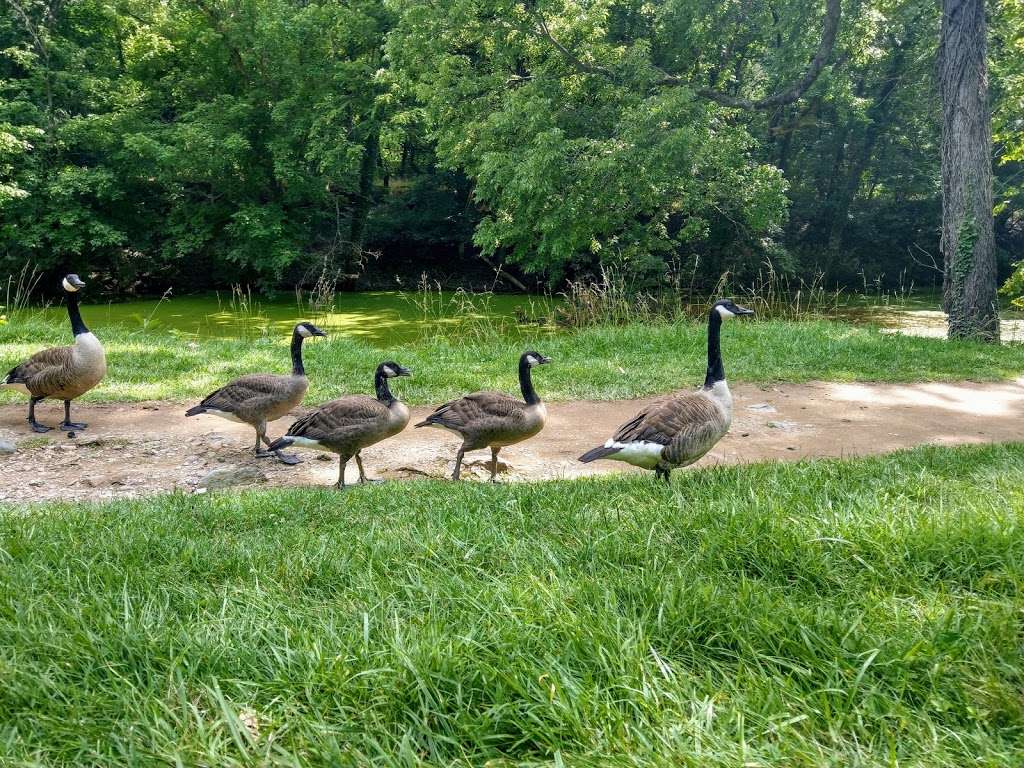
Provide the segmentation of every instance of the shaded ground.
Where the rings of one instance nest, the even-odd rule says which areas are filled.
[[[202,479],[215,469],[238,470],[241,486],[326,485],[336,480],[337,466],[334,455],[300,452],[304,462],[295,468],[251,457],[254,432],[250,428],[211,417],[184,418],[181,403],[76,405],[75,418],[91,425],[72,440],[58,431],[36,436],[27,430],[24,406],[0,406],[0,437],[14,440],[19,450],[12,456],[0,456],[0,501],[110,499],[179,489],[196,492]],[[866,455],[927,443],[944,445],[1024,440],[1024,380],[1010,382],[900,385],[818,383],[761,387],[740,384],[734,387],[736,411],[731,431],[699,465],[824,456]],[[583,401],[548,404],[549,423],[537,438],[502,451],[499,469],[506,480],[547,479],[636,470],[615,461],[580,465],[575,457],[605,439],[644,404],[647,400]],[[457,439],[443,431],[411,428],[399,436],[362,452],[369,475],[377,478],[443,477],[450,473]],[[470,454],[465,477],[487,478],[487,450]],[[47,404],[38,409],[43,423],[56,423],[62,414],[59,405]],[[287,429],[288,418],[271,425],[271,437]],[[414,408],[413,422],[430,409]],[[349,465],[349,481],[356,479],[354,462]]]

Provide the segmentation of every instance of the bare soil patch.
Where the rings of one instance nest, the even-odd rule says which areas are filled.
[[[254,434],[250,428],[212,417],[185,418],[182,403],[151,403],[75,405],[74,417],[90,425],[73,439],[56,430],[41,436],[28,431],[25,406],[0,406],[0,437],[15,441],[17,452],[0,458],[0,502],[56,500],[105,500],[171,491],[202,492],[201,481],[219,468],[237,476],[237,487],[324,486],[335,482],[338,467],[334,455],[301,452],[303,463],[294,467],[251,456]],[[907,385],[818,383],[762,387],[735,385],[735,413],[731,432],[697,465],[875,454],[923,444],[947,445],[1024,440],[1024,380],[997,383],[924,383]],[[525,443],[502,450],[499,471],[505,480],[527,480],[561,478],[636,470],[614,461],[579,464],[575,457],[603,441],[649,399],[614,401],[574,401],[548,404],[549,422],[541,434]],[[444,431],[408,428],[403,434],[362,452],[368,475],[383,479],[449,476],[458,440]],[[469,454],[463,477],[486,480],[488,451]],[[37,410],[42,423],[56,424],[62,415],[61,405],[45,403]],[[290,419],[282,419],[269,428],[272,438],[286,430]],[[429,412],[429,408],[413,408],[413,423]],[[348,480],[356,481],[356,467],[350,462]]]

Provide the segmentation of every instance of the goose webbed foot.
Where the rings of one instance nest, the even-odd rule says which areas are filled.
[[[254,453],[256,458],[267,458],[276,457],[275,452],[268,450],[261,449],[257,449]]]
[[[64,400],[64,418],[58,427],[63,431],[70,432],[78,430],[82,430],[88,427],[86,423],[71,422],[71,400]]]
[[[30,420],[30,425],[33,432],[40,433],[45,433],[51,431],[53,427],[49,427],[39,423],[38,421]]]
[[[274,453],[280,462],[286,465],[293,466],[303,462],[297,455],[293,454],[284,453],[280,451],[275,451]]]

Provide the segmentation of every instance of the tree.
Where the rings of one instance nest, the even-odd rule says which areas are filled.
[[[944,0],[939,57],[939,81],[942,100],[943,124],[941,164],[943,199],[941,247],[944,263],[944,303],[949,319],[949,337],[999,341],[999,331],[996,295],[996,271],[993,222],[991,126],[987,88],[985,0]]]

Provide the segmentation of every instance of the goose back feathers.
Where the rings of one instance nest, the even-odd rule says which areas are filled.
[[[492,481],[496,476],[498,451],[503,447],[521,442],[539,433],[543,427],[547,416],[546,408],[534,389],[531,371],[534,366],[550,363],[551,359],[535,351],[528,351],[521,356],[519,362],[519,377],[523,401],[500,392],[486,391],[473,393],[441,405],[416,427],[430,426],[445,429],[460,435],[464,439],[457,455],[453,479],[459,479],[464,452],[490,447],[492,451]]]
[[[606,443],[583,454],[578,460],[585,463],[604,458],[620,461],[654,471],[667,480],[672,469],[689,465],[703,457],[728,431],[732,416],[732,397],[726,382],[720,347],[720,329],[723,318],[754,314],[751,310],[739,306],[727,299],[712,305],[708,321],[708,358],[704,385],[700,391],[669,396],[657,400],[619,428]]]
[[[81,316],[77,292],[86,284],[77,275],[71,274],[63,279],[69,317],[75,341],[73,345],[44,349],[9,371],[0,384],[18,390],[36,399],[49,398],[67,400],[73,400],[91,390],[104,378],[106,371],[105,351],[98,339],[86,326]]]
[[[86,285],[76,274],[69,274],[63,280],[69,318],[75,340],[73,345],[42,350],[9,371],[0,384],[29,395],[28,420],[34,432],[45,432],[51,429],[35,421],[35,404],[47,398],[64,400],[65,416],[60,428],[69,431],[86,428],[87,424],[71,422],[70,417],[71,401],[92,389],[105,377],[106,369],[105,351],[97,338],[86,326],[81,316],[78,300],[78,291]]]
[[[411,371],[391,360],[380,364],[375,373],[376,397],[355,395],[339,398],[324,404],[292,424],[286,435],[270,444],[271,451],[292,446],[332,452],[339,455],[339,476],[337,487],[345,488],[344,473],[347,462],[355,456],[358,465],[361,483],[366,481],[360,454],[362,449],[399,433],[407,426],[410,416],[409,408],[391,393],[388,382],[390,378],[411,375]]]
[[[300,323],[295,326],[292,336],[291,349],[293,367],[291,375],[251,374],[237,378],[209,395],[198,405],[186,411],[186,416],[208,414],[256,426],[281,418],[301,403],[308,388],[302,356],[302,343],[307,338],[327,335],[311,323]]]

